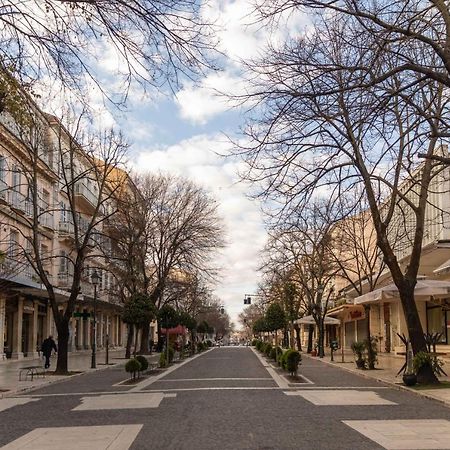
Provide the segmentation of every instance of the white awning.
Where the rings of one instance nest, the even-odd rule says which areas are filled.
[[[424,301],[428,300],[432,297],[437,298],[445,298],[450,297],[450,281],[444,281],[423,279],[417,281],[414,293],[415,300],[420,300]],[[366,304],[381,301],[399,301],[399,293],[395,284],[392,283],[388,285],[362,295],[354,299],[354,304]]]
[[[450,259],[448,260],[442,264],[437,268],[433,271],[433,273],[438,274],[450,271]]]
[[[294,324],[312,324],[312,325],[316,324],[316,323],[313,316],[312,315],[308,315],[294,321]],[[332,317],[326,316],[324,319],[324,324],[329,325],[339,325],[341,321]]]

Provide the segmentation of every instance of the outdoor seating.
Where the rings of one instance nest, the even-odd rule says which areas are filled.
[[[44,379],[46,371],[42,366],[26,366],[28,367],[24,367],[19,370],[19,381],[22,381],[22,377],[24,376],[26,381],[30,376],[32,382],[34,378],[35,377],[42,376]]]

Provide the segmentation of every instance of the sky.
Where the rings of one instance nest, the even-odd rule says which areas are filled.
[[[294,35],[302,30],[306,22],[305,16],[298,14],[287,17],[284,26],[274,33],[254,22],[252,0],[209,0],[209,5],[202,12],[206,21],[214,20],[218,26],[219,50],[225,55],[221,71],[206,74],[195,83],[188,81],[181,85],[177,92],[158,92],[150,90],[145,94],[134,85],[130,91],[126,110],[120,112],[108,110],[100,93],[91,93],[90,103],[95,111],[98,124],[103,127],[113,126],[123,129],[131,145],[130,162],[135,171],[160,172],[184,176],[205,188],[217,200],[219,213],[224,220],[227,246],[214,260],[214,264],[221,268],[219,282],[214,288],[214,294],[220,298],[232,321],[238,326],[238,316],[244,307],[243,301],[245,295],[256,293],[258,285],[261,280],[258,268],[261,262],[261,252],[267,240],[267,236],[259,203],[249,198],[252,187],[240,181],[238,174],[244,163],[236,158],[222,156],[229,153],[231,146],[229,137],[239,139],[239,130],[243,123],[243,109],[234,108],[216,92],[238,93],[245,89],[242,62],[261,55],[266,42],[270,39],[272,43],[281,42],[286,34]],[[114,72],[120,64],[116,56],[107,51],[99,52],[98,66],[106,82],[114,80]]]
[[[201,185],[213,195],[218,203],[219,214],[224,218],[227,246],[214,261],[221,269],[219,280],[213,291],[221,300],[232,320],[238,326],[238,316],[244,307],[243,300],[245,295],[256,293],[261,278],[258,268],[261,262],[260,254],[266,242],[267,236],[259,203],[249,198],[251,187],[240,181],[238,173],[243,167],[243,162],[235,158],[220,156],[228,153],[231,145],[227,136],[237,137],[243,122],[243,110],[234,108],[215,92],[237,92],[244,88],[240,61],[259,56],[270,32],[258,25],[251,26],[251,0],[211,0],[204,14],[209,18],[217,19],[219,27],[220,50],[227,56],[222,71],[208,74],[197,83],[187,82],[174,94],[142,96],[138,91],[130,99],[127,111],[118,120],[132,144],[131,151],[133,165],[140,171],[160,171],[184,176]],[[289,17],[284,32],[294,33],[300,30],[305,21],[302,15]]]

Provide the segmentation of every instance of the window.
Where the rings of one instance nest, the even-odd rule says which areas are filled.
[[[4,156],[0,155],[0,181],[5,182],[6,182],[6,159]]]
[[[68,266],[67,253],[65,250],[61,250],[60,252],[59,263],[59,273],[62,274],[68,273]]]

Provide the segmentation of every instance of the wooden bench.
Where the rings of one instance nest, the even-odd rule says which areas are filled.
[[[42,376],[44,379],[46,371],[42,366],[28,366],[26,367],[20,368],[19,373],[19,381],[22,381],[23,374],[25,373],[25,381],[30,377],[32,382],[34,378],[35,377]]]

